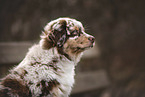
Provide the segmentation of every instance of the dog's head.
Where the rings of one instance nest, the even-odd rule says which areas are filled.
[[[86,33],[85,32],[84,28],[81,22],[78,21],[74,19],[68,18],[59,18],[55,20],[48,23],[44,29],[44,30],[43,34],[41,38],[42,38],[41,43],[43,49],[49,49],[53,47],[56,47],[58,49],[59,53],[65,55],[69,57],[71,56],[80,54],[80,53],[89,48],[93,47],[94,43],[94,37]]]

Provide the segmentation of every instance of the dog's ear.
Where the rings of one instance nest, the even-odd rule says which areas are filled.
[[[65,20],[60,20],[58,23],[54,24],[54,29],[53,34],[54,36],[52,37],[55,37],[55,45],[60,48],[63,46],[67,39],[67,32],[66,28],[68,28],[66,26],[67,24]]]
[[[59,20],[59,21],[52,24],[50,30],[49,28],[49,33],[47,33],[47,31],[43,33],[44,35],[43,34],[44,37],[42,41],[41,39],[42,43],[42,47],[45,49],[48,49],[52,47],[56,47],[55,46],[59,48],[61,48],[63,46],[67,39],[67,29],[66,31],[67,27],[66,26],[67,24],[65,20]]]

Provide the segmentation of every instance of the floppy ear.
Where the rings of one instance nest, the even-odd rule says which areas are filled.
[[[42,38],[41,43],[43,49],[49,49],[49,48],[57,46],[57,47],[61,48],[66,41],[67,39],[67,34],[66,25],[66,21],[65,20],[61,20],[57,22],[55,22],[55,23],[51,25],[51,30],[50,28],[48,33],[47,31],[45,32],[44,30],[44,32],[41,38]]]
[[[56,24],[54,28],[55,42],[57,47],[61,48],[63,46],[67,39],[67,33],[66,26],[67,24],[65,20],[61,20],[57,23]]]

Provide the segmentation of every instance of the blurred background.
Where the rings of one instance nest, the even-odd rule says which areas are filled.
[[[70,97],[145,97],[145,5],[144,7],[145,1],[143,0],[80,0],[0,0],[0,64],[0,77],[2,77],[8,73],[8,69],[10,69],[15,65],[19,63],[24,57],[29,47],[38,42],[40,38],[39,36],[45,25],[50,21],[55,19],[59,17],[69,17],[74,18],[82,22],[88,33],[95,36],[96,40],[96,46],[91,51],[87,51],[81,61],[78,65],[76,69],[77,76],[76,77],[76,84]]]

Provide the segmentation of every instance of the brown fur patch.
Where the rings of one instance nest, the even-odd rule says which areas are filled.
[[[57,86],[61,84],[55,79],[54,80],[50,80],[49,82],[42,80],[39,84],[38,82],[37,86],[41,86],[42,88],[42,94],[40,94],[40,97],[45,96],[46,96],[51,93],[53,89],[57,87]]]
[[[29,73],[25,70],[22,70],[22,72],[20,76],[21,79],[23,79],[26,74],[27,74]]]
[[[71,60],[71,59],[68,53],[64,52],[64,47],[62,48],[58,48],[58,52],[62,55],[64,55],[67,59]],[[61,58],[62,58],[62,57],[61,56]]]
[[[8,95],[8,91],[10,90],[6,89],[1,89],[0,92],[0,97],[11,97]]]
[[[13,71],[12,71],[14,75],[16,75],[20,76],[21,79],[23,79],[26,74],[27,74],[29,73],[25,70],[21,68],[21,72]]]
[[[31,94],[30,94],[28,86],[24,85],[24,83],[20,80],[15,79],[8,77],[4,79],[1,83],[4,87],[6,87],[10,88],[10,92],[15,95],[18,95],[22,97],[30,97]]]
[[[87,39],[89,38],[84,35],[82,35],[76,39],[70,40],[68,40],[64,46],[64,52],[65,52],[69,55],[74,54],[78,54],[83,51],[87,48],[88,48],[92,45],[94,44],[92,43]]]
[[[56,70],[57,72],[58,68],[56,64],[58,63],[58,58],[53,58],[51,62],[48,63],[48,66],[52,67],[55,72]]]
[[[61,27],[66,27],[67,23],[65,20],[60,20],[59,23],[63,26]]]
[[[42,48],[48,50],[46,49],[51,49],[49,48],[53,47],[53,42],[49,39],[47,38],[49,37],[47,37],[43,39]]]

